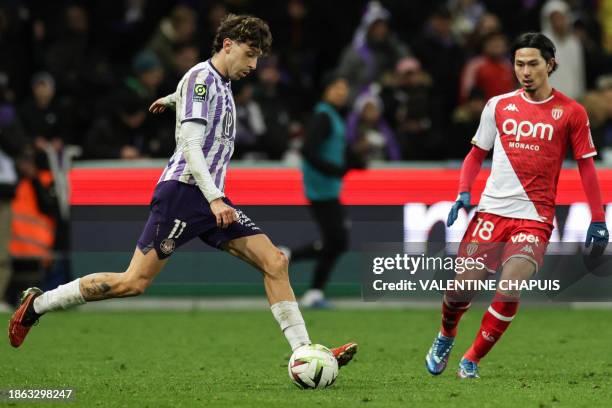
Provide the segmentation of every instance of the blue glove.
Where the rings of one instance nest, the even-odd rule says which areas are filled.
[[[585,243],[585,247],[589,248],[593,242],[593,248],[591,251],[591,256],[600,256],[604,252],[609,240],[609,233],[605,222],[591,222],[591,223],[588,229]]]
[[[461,192],[458,196],[456,201],[453,205],[449,213],[447,220],[447,227],[450,227],[456,220],[458,216],[458,212],[460,208],[469,208],[471,199],[471,196],[469,192]]]

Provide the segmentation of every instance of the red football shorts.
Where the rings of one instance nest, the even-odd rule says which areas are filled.
[[[553,229],[552,225],[534,220],[510,218],[482,212],[477,212],[470,222],[459,247],[458,256],[463,257],[480,258],[490,272],[496,272],[508,259],[518,257],[527,259],[533,262],[537,271],[542,264],[545,252]]]

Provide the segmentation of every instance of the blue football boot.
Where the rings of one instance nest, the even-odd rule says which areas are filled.
[[[465,358],[462,358],[459,364],[459,368],[457,374],[458,378],[467,379],[480,378],[478,371],[478,364]]]
[[[426,369],[433,375],[439,375],[445,370],[451,351],[453,347],[455,338],[444,336],[439,332],[426,356]]]

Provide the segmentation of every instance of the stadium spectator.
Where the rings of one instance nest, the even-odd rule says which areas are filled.
[[[7,298],[9,303],[15,306],[18,302],[18,295],[24,286],[38,285],[43,281],[46,269],[51,265],[53,258],[53,247],[55,239],[55,221],[54,217],[57,213],[57,201],[53,192],[52,179],[50,171],[39,168],[41,155],[31,146],[26,146],[21,152],[16,161],[19,179],[11,206],[13,214],[9,247],[14,271],[13,278],[7,290]]]
[[[281,80],[281,73],[278,66],[278,59],[274,56],[270,56],[260,62],[257,72],[258,81],[255,86],[254,93],[254,100],[259,104],[264,119],[266,131],[260,137],[259,147],[267,159],[274,160],[280,160],[287,149],[289,141],[289,129],[291,121],[292,111],[292,107],[295,106],[294,98],[290,91]]]
[[[591,132],[595,145],[598,149],[603,147],[603,154],[606,162],[610,162],[612,158],[612,75],[608,75],[600,77],[597,82],[597,89],[586,94],[584,100],[584,104],[589,115]]]
[[[410,54],[407,46],[400,42],[391,29],[389,24],[390,14],[378,1],[372,1],[368,3],[367,9],[354,35],[351,45],[343,52],[338,69],[338,73],[346,78],[350,85],[349,101],[354,101],[361,92],[371,83],[380,81],[386,73],[392,73],[396,63],[401,58]]]
[[[184,5],[176,5],[172,11],[170,17],[162,19],[158,29],[149,42],[147,48],[155,52],[160,59],[164,67],[168,71],[172,71],[177,69],[177,64],[174,57],[174,48],[183,44],[193,42],[196,31],[197,16],[193,9]]]
[[[187,43],[176,48],[174,55],[176,65],[174,70],[165,73],[163,83],[161,87],[163,90],[162,94],[174,93],[177,84],[185,73],[193,66],[197,64],[200,60],[200,53],[199,49],[196,45]]]
[[[482,45],[482,53],[468,60],[463,70],[460,86],[460,102],[462,103],[466,101],[472,89],[477,88],[483,91],[487,100],[495,96],[512,91],[516,86],[516,82],[513,67],[508,56],[508,45],[506,36],[502,33],[498,32],[489,34],[483,38]]]
[[[381,95],[385,109],[385,117],[394,130],[398,142],[402,151],[403,160],[428,159],[439,157],[444,144],[439,126],[441,121],[439,117],[440,105],[439,99],[432,92],[432,81],[430,75],[423,70],[419,61],[412,57],[406,57],[397,63],[393,85],[383,88]]]
[[[316,101],[316,77],[318,73],[317,59],[325,33],[318,28],[324,23],[312,11],[312,5],[306,3],[302,0],[288,0],[282,13],[273,23],[275,39],[281,61],[294,82],[292,87],[294,92],[300,95],[302,102],[300,109],[304,110],[309,109]]]
[[[45,54],[45,61],[49,71],[57,81],[58,89],[71,95],[75,95],[79,101],[90,101],[92,94],[98,94],[111,89],[113,78],[110,66],[106,57],[96,45],[95,38],[91,35],[88,11],[82,6],[74,4],[67,7],[64,13],[64,22],[63,31],[57,40],[50,45]]]
[[[145,157],[148,144],[154,131],[146,126],[146,108],[138,97],[132,94],[125,92],[117,96],[114,104],[115,108],[113,113],[99,117],[94,123],[92,129],[88,132],[83,145],[85,158],[92,159],[122,159],[131,160]]]
[[[383,115],[384,107],[381,99],[376,90],[370,89],[358,97],[354,104],[353,111],[348,115],[346,130],[346,134],[349,145],[354,147],[354,150],[358,150],[363,151],[363,159],[367,162],[374,160],[401,160],[401,151],[394,134]],[[373,86],[369,88],[377,88]]]
[[[140,102],[140,110],[145,111],[151,103],[163,94],[163,84],[165,73],[160,61],[156,54],[149,50],[145,50],[136,55],[132,63],[133,75],[127,77],[124,82],[124,88],[110,96],[110,103],[114,105],[117,99],[121,100],[125,97],[124,93],[132,94]],[[168,115],[158,116],[146,115],[144,123],[141,127],[151,132],[143,143],[143,152],[152,157],[165,157],[174,150],[174,126],[167,119]],[[112,116],[115,107],[111,105],[110,110]],[[182,76],[182,73],[176,81],[175,85]],[[177,69],[184,66],[177,64]],[[168,89],[172,93],[176,89]],[[182,65],[186,61],[181,61]]]
[[[476,133],[479,124],[482,111],[487,101],[482,90],[478,88],[472,88],[465,102],[456,108],[453,114],[451,127],[445,142],[445,151],[444,155],[446,158],[461,159],[468,153],[471,145],[470,141]]]
[[[7,7],[0,5],[0,73],[10,80],[14,91],[20,96],[26,92],[22,85],[27,79],[28,72],[23,68],[27,66],[28,57],[27,53],[22,52],[24,33],[19,25],[19,20],[14,13]]]
[[[586,74],[584,50],[580,41],[573,31],[570,10],[568,4],[560,0],[549,0],[542,9],[541,14],[541,32],[552,40],[556,48],[556,55],[558,60],[563,62],[556,71],[550,78],[551,85],[556,89],[573,99],[579,99],[584,95],[586,88]]]
[[[161,95],[159,89],[164,77],[164,70],[158,57],[151,50],[145,50],[136,55],[132,64],[134,75],[126,78],[124,84],[127,88],[138,96],[143,101],[143,105],[148,106]]]
[[[453,17],[453,30],[454,34],[462,44],[465,44],[475,30],[486,11],[486,7],[481,0],[449,0],[447,4]]]
[[[95,100],[107,94],[115,84],[115,77],[107,57],[99,48],[95,38],[91,35],[88,13],[86,9],[79,5],[70,5],[62,12],[63,18],[63,24],[59,27],[60,31],[55,40],[50,36],[45,38],[44,43],[39,45],[43,54],[44,66],[52,75],[56,82],[58,93],[66,96],[66,100],[72,107],[70,112],[75,134],[81,134],[90,127],[94,117],[96,104],[92,102],[92,95],[95,95]],[[50,42],[50,46],[45,46],[46,42]]]
[[[255,97],[262,109],[268,130],[275,128],[278,117],[282,120],[282,138],[273,139],[271,157],[282,158],[287,145],[277,141],[286,139],[308,119],[310,108],[318,96],[316,91],[322,72],[338,64],[352,83],[351,102],[372,82],[380,82],[386,90],[394,88],[393,70],[397,61],[411,52],[395,35],[401,34],[432,79],[430,93],[437,106],[439,134],[449,131],[452,115],[459,101],[464,101],[470,90],[464,88],[459,99],[460,75],[466,56],[475,57],[483,47],[482,42],[494,33],[515,34],[522,31],[537,29],[542,9],[542,28],[547,25],[554,42],[559,40],[558,55],[565,61],[551,78],[557,88],[573,87],[585,77],[587,90],[594,88],[598,77],[610,72],[612,58],[602,45],[610,30],[608,3],[570,2],[574,18],[570,18],[569,9],[562,1],[549,1],[543,9],[540,1],[441,0],[436,2],[384,2],[403,23],[391,29],[391,13],[378,2],[362,0],[346,8],[346,3],[296,0],[264,2],[256,6],[250,1],[181,2],[174,0],[133,0],[117,2],[72,2],[56,4],[52,2],[4,2],[0,8],[0,72],[8,76],[20,111],[33,102],[25,102],[30,94],[32,73],[48,71],[55,79],[57,96],[51,104],[69,111],[66,138],[80,144],[97,118],[108,113],[115,115],[114,108],[103,105],[125,87],[124,79],[132,73],[132,62],[144,48],[153,51],[164,68],[164,82],[156,84],[159,71],[151,70],[149,87],[134,74],[128,84],[140,95],[170,93],[185,70],[203,55],[208,55],[213,33],[222,17],[229,11],[248,11],[272,17],[277,59],[275,69],[266,69],[265,78],[279,77],[275,86],[255,84]],[[147,118],[148,125],[156,130],[149,153],[154,156],[164,156],[172,141],[168,136],[167,113],[159,118]],[[408,150],[407,158],[420,159],[430,157],[426,150]],[[385,115],[401,140],[400,132],[395,129],[393,109],[385,108]],[[575,57],[571,44],[578,44],[582,51],[582,58]],[[277,115],[279,107],[289,115],[289,123],[283,114]],[[570,67],[577,62],[585,72]],[[203,25],[195,26],[198,14]],[[479,84],[486,94],[490,94],[486,86]],[[571,73],[564,79],[564,68]],[[275,138],[281,133],[273,131]],[[335,24],[340,18],[343,24]]]
[[[579,17],[574,24],[574,32],[583,47],[585,59],[585,63],[586,85],[587,89],[593,89],[597,86],[596,81],[602,75],[612,72],[612,55],[606,54],[602,46],[602,27],[598,22],[594,13],[587,13],[583,12]]]
[[[168,1],[140,0],[122,0],[120,1],[95,1],[91,6],[92,25],[96,30],[96,41],[112,57],[114,62],[128,66],[132,58],[145,46],[147,41],[168,8]]]
[[[491,13],[485,12],[478,21],[473,31],[465,40],[464,47],[468,56],[473,56],[481,52],[483,39],[493,33],[503,32],[501,22],[498,16]]]
[[[12,275],[12,267],[9,252],[10,229],[12,218],[11,202],[14,196],[17,180],[17,175],[14,164],[15,159],[24,140],[23,134],[20,128],[15,108],[11,102],[12,93],[7,89],[8,81],[7,75],[0,75],[0,312],[7,312],[11,309],[6,301],[5,294]]]
[[[203,55],[209,55],[210,53],[216,31],[221,22],[228,13],[227,5],[223,2],[215,1],[203,10],[202,9],[200,15],[204,15],[206,22],[200,25],[199,35],[201,47],[200,52]],[[205,4],[207,3],[203,2],[201,3]]]
[[[19,112],[27,137],[31,140],[41,139],[48,142],[52,141],[59,146],[73,141],[70,108],[64,101],[60,101],[56,94],[56,87],[54,78],[48,72],[39,72],[32,77],[32,97],[21,107]]]
[[[438,8],[430,16],[422,32],[413,44],[413,51],[425,70],[432,75],[433,83],[433,90],[436,96],[441,98],[443,118],[442,126],[447,127],[450,116],[456,105],[458,100],[459,77],[465,60],[464,50],[460,47],[452,31],[452,17],[447,8]]]
[[[598,12],[599,21],[601,21],[603,34],[602,33],[604,49],[606,50],[607,54],[612,54],[612,2],[606,1],[601,3],[599,7]]]
[[[260,140],[261,136],[267,131],[263,114],[259,104],[253,100],[253,85],[245,81],[243,82],[237,82],[232,85],[236,108],[236,130],[235,149],[232,157],[239,159],[261,157],[262,154],[259,148]]]

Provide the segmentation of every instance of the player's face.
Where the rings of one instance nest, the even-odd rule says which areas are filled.
[[[534,93],[544,85],[548,83],[548,75],[552,68],[552,62],[547,63],[541,54],[540,50],[536,48],[521,48],[516,51],[514,67],[516,76],[518,80],[526,92]]]
[[[348,96],[349,91],[348,82],[344,79],[337,79],[328,89],[328,93],[327,97],[330,102],[338,107],[342,107],[346,104]]]
[[[238,80],[244,78],[251,72],[256,69],[258,59],[261,54],[259,50],[252,47],[245,43],[232,42],[226,58],[228,70],[228,75],[231,80]]]

